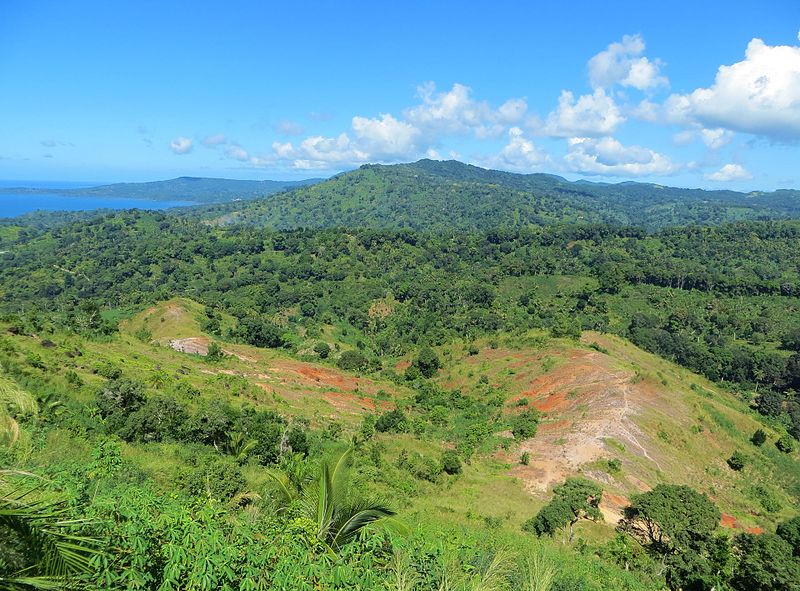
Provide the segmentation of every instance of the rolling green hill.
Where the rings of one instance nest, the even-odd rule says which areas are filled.
[[[800,192],[793,190],[747,194],[730,191],[709,191],[630,182],[617,184],[593,183],[586,181],[571,182],[557,176],[542,174],[525,175],[484,169],[454,161],[422,160],[411,164],[387,165],[366,165],[312,186],[248,203],[206,209],[202,215],[222,223],[242,223],[277,229],[301,228],[358,227],[447,231],[573,223],[605,223],[636,226],[653,229],[669,226],[698,224],[709,225],[742,220],[800,218]]]

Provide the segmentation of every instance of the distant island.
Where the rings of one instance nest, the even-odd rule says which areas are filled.
[[[295,181],[255,180],[239,180],[216,178],[190,177],[180,177],[175,179],[147,182],[117,183],[85,188],[66,188],[62,189],[22,187],[10,188],[0,188],[0,196],[9,195],[54,195],[108,198],[142,199],[156,201],[188,201],[200,204],[220,203],[260,198],[291,189],[318,183],[324,179],[308,179]]]

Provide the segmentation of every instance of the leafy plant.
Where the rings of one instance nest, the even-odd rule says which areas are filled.
[[[343,452],[333,463],[323,462],[316,482],[308,485],[303,489],[302,504],[304,514],[315,523],[317,538],[324,542],[332,553],[355,538],[358,533],[369,524],[382,520],[395,514],[392,510],[382,503],[353,494],[347,477],[348,463],[353,452],[352,447]]]
[[[81,529],[91,525],[88,520],[73,517],[68,510],[68,504],[64,498],[47,494],[43,480],[32,484],[33,475],[21,473],[13,474],[22,479],[16,486],[7,482],[10,471],[2,471],[0,477],[5,477],[0,484],[0,540],[0,555],[6,555],[12,544],[12,553],[17,554],[19,560],[0,561],[0,587],[11,590],[44,589],[78,589],[83,587],[87,576],[93,569],[93,561],[104,554],[102,540],[79,533]]]

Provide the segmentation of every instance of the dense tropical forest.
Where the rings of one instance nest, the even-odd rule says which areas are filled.
[[[690,191],[649,185],[570,183],[556,176],[503,174],[454,163],[423,161],[412,165],[368,166],[321,183],[245,202],[154,213],[137,211],[59,216],[36,214],[0,223],[0,589],[167,589],[629,590],[800,590],[800,228],[798,195]]]
[[[407,229],[427,231],[470,230],[561,223],[601,223],[636,226],[651,230],[672,226],[717,224],[747,220],[790,219],[800,217],[800,192],[793,190],[746,193],[685,189],[633,182],[614,184],[569,181],[557,176],[545,174],[520,174],[488,170],[454,161],[421,160],[415,163],[385,166],[369,165],[297,191],[276,194],[272,198],[255,200],[245,205],[231,204],[212,206],[205,210],[191,210],[190,215],[200,215],[226,223],[239,223],[276,229],[345,227]]]

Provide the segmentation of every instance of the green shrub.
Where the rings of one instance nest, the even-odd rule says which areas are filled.
[[[381,432],[404,433],[409,431],[409,423],[406,416],[402,410],[396,408],[381,415],[375,423],[376,431]]]
[[[283,332],[281,328],[271,322],[260,318],[251,317],[249,318],[242,318],[239,322],[234,332],[234,336],[251,345],[263,348],[280,348],[284,343]]]
[[[431,348],[426,346],[421,349],[417,358],[414,363],[418,368],[420,372],[424,377],[429,378],[433,377],[442,365],[439,358]]]
[[[795,445],[794,440],[787,434],[783,434],[775,443],[776,447],[782,452],[787,454],[794,451]]]
[[[452,450],[446,450],[442,457],[442,467],[445,472],[450,475],[458,474],[462,472],[462,462],[460,457],[456,451]]]
[[[207,352],[206,356],[206,360],[212,363],[217,362],[223,360],[226,356],[220,345],[216,341],[212,341],[209,346]]]
[[[152,442],[158,442],[166,440],[176,440],[179,436],[188,417],[188,413],[184,405],[167,395],[158,395],[150,398],[137,410],[128,416],[127,420],[118,433],[125,441]]]
[[[741,471],[745,466],[747,462],[746,457],[742,453],[737,450],[726,460],[727,463],[730,468],[735,471]]]
[[[536,434],[540,417],[540,413],[534,409],[529,409],[521,412],[514,416],[511,421],[511,429],[515,439],[519,440],[531,438]]]
[[[767,438],[766,432],[760,428],[755,431],[751,437],[751,442],[756,446],[762,446],[766,442]]]
[[[757,484],[750,489],[751,495],[760,503],[764,510],[770,513],[775,513],[781,510],[782,506],[780,501],[772,491],[766,486],[762,484]]]
[[[136,412],[145,402],[144,388],[141,383],[123,379],[117,379],[109,382],[98,389],[95,398],[95,403],[102,417],[106,420],[106,424],[109,431],[115,433],[122,428],[130,414]]]
[[[520,463],[525,466],[529,465],[530,461],[530,453],[526,451],[524,452],[523,452],[520,459]]]
[[[404,378],[408,381],[413,381],[418,379],[422,377],[422,373],[418,366],[413,364],[406,368],[404,374]]]
[[[331,350],[330,346],[326,342],[322,341],[317,343],[314,347],[314,351],[321,359],[325,359],[329,357]]]
[[[800,558],[800,516],[797,516],[790,519],[779,524],[776,531],[777,535],[779,536],[789,543],[793,550],[793,555],[798,558]]]
[[[245,480],[239,467],[233,461],[222,458],[216,458],[205,461],[189,475],[186,484],[187,491],[194,496],[201,498],[210,498],[223,501],[228,500],[245,487]]]
[[[337,362],[337,367],[346,371],[362,371],[367,368],[369,362],[364,354],[357,350],[347,350],[341,354]]]
[[[109,380],[115,380],[119,379],[122,375],[122,370],[116,365],[108,361],[106,361],[99,364],[95,368],[96,373],[101,376]]]

